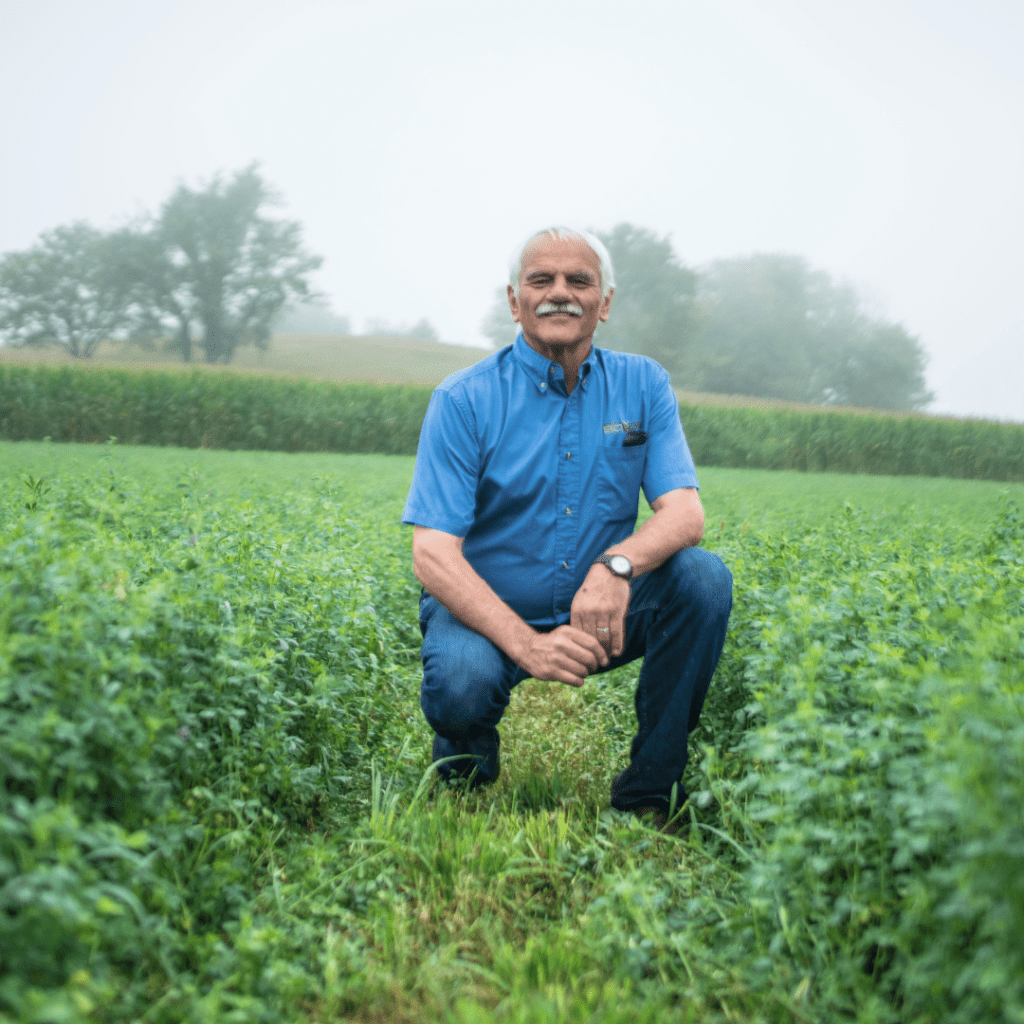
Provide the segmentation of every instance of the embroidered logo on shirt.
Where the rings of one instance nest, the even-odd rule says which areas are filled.
[[[603,424],[603,433],[608,434],[619,432],[627,432],[627,433],[639,431],[640,427],[640,421],[617,421]]]

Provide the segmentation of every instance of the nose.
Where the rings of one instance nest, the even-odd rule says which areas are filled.
[[[566,277],[560,274],[555,276],[548,294],[548,300],[555,302],[569,301],[572,297]]]

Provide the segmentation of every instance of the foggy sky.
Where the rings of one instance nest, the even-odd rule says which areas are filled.
[[[278,212],[303,222],[307,246],[326,258],[316,280],[337,311],[356,320],[431,321],[446,341],[481,344],[480,323],[506,273],[508,254],[526,233],[553,221],[606,230],[623,219],[668,235],[686,264],[755,252],[794,252],[869,295],[875,311],[904,324],[927,349],[936,411],[1024,420],[1024,5],[1016,0],[910,0],[622,3],[358,2],[187,0],[5,0],[0,9],[0,212],[0,251],[27,247],[43,229],[83,217],[105,228],[158,206],[182,179],[192,184],[256,161],[287,202]]]

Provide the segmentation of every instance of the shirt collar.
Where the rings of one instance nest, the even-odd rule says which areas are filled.
[[[513,347],[513,352],[539,390],[546,393],[554,379],[563,380],[560,367],[540,354],[527,343],[520,330]],[[590,354],[581,366],[580,371],[581,380],[588,376],[595,361],[598,349],[592,345]]]

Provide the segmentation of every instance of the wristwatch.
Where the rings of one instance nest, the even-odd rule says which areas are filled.
[[[629,581],[633,573],[633,567],[629,559],[620,554],[609,555],[603,554],[596,558],[594,564],[600,563],[605,565],[615,575]]]

